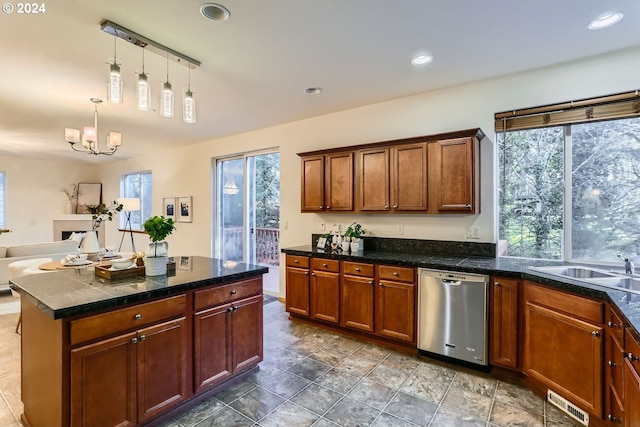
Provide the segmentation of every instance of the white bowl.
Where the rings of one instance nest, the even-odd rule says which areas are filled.
[[[135,261],[136,260],[128,259],[115,259],[110,261],[113,268],[117,270],[125,269],[131,267]]]
[[[75,254],[71,260],[71,262],[82,262],[87,260],[88,254]]]

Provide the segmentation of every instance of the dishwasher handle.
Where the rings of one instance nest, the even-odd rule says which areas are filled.
[[[459,280],[454,280],[446,279],[442,278],[441,280],[442,284],[447,285],[455,285],[453,286],[461,285],[463,281]]]

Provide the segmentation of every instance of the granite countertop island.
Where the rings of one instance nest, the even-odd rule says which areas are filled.
[[[131,303],[169,296],[189,290],[217,284],[222,284],[268,273],[267,267],[198,256],[189,257],[176,257],[176,270],[165,275],[152,277],[139,276],[110,280],[96,276],[93,267],[84,267],[59,271],[53,273],[24,276],[14,280],[9,286],[54,319],[59,319],[117,307]]]
[[[467,244],[460,242],[415,241],[408,239],[372,239],[371,248],[354,253],[320,249],[313,245],[305,245],[281,249],[284,254],[306,256],[374,263],[387,263],[395,265],[492,275],[525,279],[578,294],[606,301],[616,306],[636,332],[640,334],[640,294],[596,285],[577,280],[566,279],[529,269],[528,267],[559,265],[576,265],[557,261],[488,256],[492,249],[492,244]],[[471,256],[455,255],[455,253],[464,253],[468,248]],[[424,250],[424,252],[413,252],[417,250]]]
[[[21,394],[24,410],[20,420],[27,427],[54,427],[100,425],[118,425],[139,426],[166,421],[176,413],[225,388],[254,371],[263,357],[263,297],[262,274],[269,272],[267,267],[196,256],[176,258],[176,268],[161,276],[135,276],[110,280],[97,276],[93,266],[25,276],[17,279],[10,286],[21,294]]]

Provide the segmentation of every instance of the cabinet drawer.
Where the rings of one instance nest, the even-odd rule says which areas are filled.
[[[538,305],[548,307],[597,324],[604,324],[604,303],[553,289],[536,285],[530,282],[525,282],[525,301],[535,302]]]
[[[251,280],[241,281],[226,285],[219,286],[194,292],[194,307],[196,311],[235,300],[261,294],[262,292],[262,279],[253,279]]]
[[[315,270],[320,271],[339,272],[339,260],[332,260],[320,258],[312,258],[312,269]]]
[[[625,356],[635,371],[636,375],[640,376],[640,345],[631,333],[628,328],[625,333]]]
[[[70,322],[70,335],[71,345],[138,328],[167,319],[186,315],[186,297],[184,294],[152,302],[137,305],[79,319]]]
[[[292,255],[287,255],[286,258],[286,265],[289,266],[293,266],[303,268],[308,268],[309,266],[309,257]]]
[[[361,276],[366,277],[374,277],[374,268],[373,264],[359,263],[355,262],[343,261],[343,273],[349,275]]]
[[[625,326],[621,318],[615,311],[612,307],[607,308],[606,328],[608,333],[612,335],[616,340],[620,346],[624,346],[624,328]]]
[[[378,266],[378,270],[379,280],[388,280],[405,282],[410,283],[415,283],[415,269],[413,268],[393,266],[381,265]]]

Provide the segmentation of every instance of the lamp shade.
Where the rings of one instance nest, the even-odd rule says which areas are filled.
[[[123,205],[123,207],[122,211],[139,211],[141,208],[141,203],[140,198],[120,198],[116,200],[118,203]]]
[[[80,141],[80,132],[78,129],[66,128],[65,129],[65,140],[69,142],[75,143],[79,143]]]
[[[108,138],[108,144],[113,147],[117,147],[121,145],[122,135],[120,132],[110,132]]]

